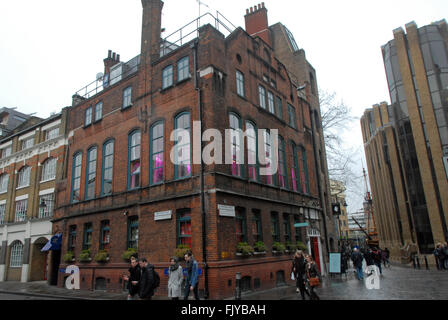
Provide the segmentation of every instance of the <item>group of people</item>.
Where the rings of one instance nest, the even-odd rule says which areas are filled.
[[[129,269],[129,275],[123,275],[123,279],[128,282],[128,300],[151,300],[160,282],[160,278],[155,270],[153,265],[149,264],[146,258],[137,259],[136,257],[131,257],[130,261],[131,265]],[[182,286],[184,279],[184,271],[177,257],[170,258],[168,289],[168,296],[173,300],[179,300],[182,295]],[[184,258],[186,262],[187,277],[185,283],[185,290],[183,298],[186,301],[192,291],[196,300],[200,300],[198,288],[198,264],[190,250],[185,254]]]
[[[306,300],[305,294],[312,300],[320,300],[316,293],[315,288],[319,286],[322,279],[317,265],[313,259],[311,255],[302,253],[304,252],[299,250],[295,254],[294,259],[292,263],[292,268],[291,272],[295,280],[296,280],[297,292],[300,292],[302,299]]]
[[[438,243],[435,250],[434,251],[434,255],[435,257],[438,270],[448,270],[448,242],[443,243],[445,244],[439,243]]]
[[[389,258],[390,254],[389,250],[386,248],[383,250],[377,247],[365,249],[363,253],[359,248],[355,247],[351,255],[351,259],[353,263],[354,267],[356,271],[357,277],[360,281],[364,279],[363,264],[363,260],[365,260],[367,266],[375,265],[379,270],[380,274],[382,274],[382,265],[384,264],[385,267],[390,266]]]

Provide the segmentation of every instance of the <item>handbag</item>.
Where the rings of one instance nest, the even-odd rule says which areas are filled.
[[[320,281],[318,277],[313,277],[315,278],[309,278],[309,283],[310,287],[315,287],[320,286]]]
[[[294,272],[291,272],[291,277],[290,275],[291,279],[292,280],[293,280],[294,282],[295,278]]]

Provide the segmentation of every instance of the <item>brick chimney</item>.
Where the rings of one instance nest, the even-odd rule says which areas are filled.
[[[161,39],[161,21],[163,4],[165,4],[160,0],[141,0],[143,8],[142,31],[141,56],[141,61],[146,64],[148,64],[153,61],[160,57]]]
[[[245,20],[246,30],[253,38],[257,36],[264,40],[268,45],[272,47],[271,33],[269,29],[267,10],[265,6],[264,2],[263,2],[257,6],[252,7],[246,10]]]
[[[120,55],[115,53],[116,52],[112,52],[112,50],[109,50],[108,53],[108,57],[103,60],[104,62],[104,74],[109,74],[112,67],[120,62]]]

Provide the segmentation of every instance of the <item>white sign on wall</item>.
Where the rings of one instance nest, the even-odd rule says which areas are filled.
[[[443,160],[445,168],[447,178],[448,180],[448,156],[444,156],[446,157],[443,157]]]
[[[159,212],[155,212],[154,216],[154,220],[157,221],[166,220],[170,220],[172,217],[172,212],[170,209],[169,211]]]
[[[232,217],[236,217],[235,211],[235,207],[233,206],[222,205],[218,205],[219,215],[222,216]]]

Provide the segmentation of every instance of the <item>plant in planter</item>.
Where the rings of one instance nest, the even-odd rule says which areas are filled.
[[[104,263],[108,261],[109,261],[109,255],[107,251],[105,250],[101,250],[96,254],[94,258],[96,262],[100,263]]]
[[[249,256],[253,254],[254,252],[254,248],[247,243],[246,242],[242,242],[238,244],[237,249],[237,255],[242,256]]]
[[[307,252],[308,251],[308,247],[302,242],[298,241],[296,245],[297,245],[297,249],[303,251],[303,252]]]
[[[279,242],[275,242],[273,245],[272,249],[274,253],[283,253],[286,249],[285,245]]]
[[[286,250],[291,253],[291,252],[294,253],[297,249],[297,245],[292,243],[288,241],[287,243],[286,241],[285,247],[286,245]]]
[[[258,254],[256,253],[261,254],[266,253],[266,247],[264,243],[265,242],[260,241],[258,242],[256,242],[254,246],[254,250],[255,252],[253,253]]]
[[[86,250],[83,250],[80,255],[79,258],[80,262],[89,262],[93,259],[90,257],[91,251],[90,253],[90,249]]]
[[[181,261],[183,261],[186,253],[191,250],[189,246],[180,244],[182,245],[178,245],[178,246],[175,251],[175,257],[176,257]]]
[[[128,248],[122,255],[123,260],[127,261],[129,262],[131,257],[133,256],[137,258],[138,256],[137,250],[134,248]]]
[[[63,260],[66,263],[70,263],[75,261],[74,253],[71,251],[69,251],[64,255]]]

